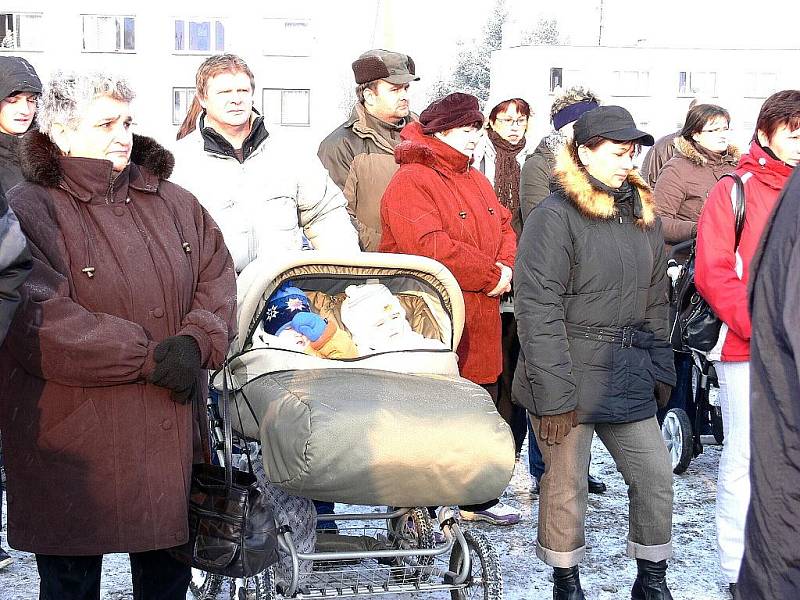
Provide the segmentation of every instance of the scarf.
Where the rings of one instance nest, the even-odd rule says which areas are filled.
[[[521,169],[516,157],[524,149],[526,142],[524,135],[517,144],[512,144],[500,136],[497,132],[490,128],[488,132],[488,136],[496,151],[494,183],[495,192],[501,204],[513,212],[519,205],[519,190]]]

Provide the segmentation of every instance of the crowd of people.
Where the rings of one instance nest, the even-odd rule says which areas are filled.
[[[132,132],[134,92],[123,78],[108,73],[56,72],[44,86],[25,58],[0,56],[0,391],[0,428],[8,493],[8,543],[36,555],[42,600],[99,599],[102,555],[116,551],[130,554],[135,599],[185,599],[191,571],[168,551],[186,542],[191,464],[209,460],[205,401],[208,369],[220,367],[236,330],[236,275],[255,260],[311,249],[340,253],[385,252],[427,256],[447,266],[463,292],[466,325],[457,351],[461,376],[485,388],[510,428],[518,456],[527,436],[532,493],[539,497],[536,555],[553,569],[554,600],[582,600],[579,565],[584,555],[587,494],[606,490],[589,472],[594,434],[607,447],[629,490],[628,555],[638,563],[631,599],[668,600],[667,562],[672,556],[672,468],[657,418],[668,408],[686,404],[691,362],[669,345],[667,254],[673,244],[697,238],[696,286],[723,324],[717,347],[709,353],[719,375],[726,442],[718,471],[717,534],[722,572],[735,598],[795,598],[800,592],[800,555],[790,537],[800,529],[798,426],[797,312],[798,179],[788,183],[800,158],[800,90],[785,90],[770,96],[762,106],[750,146],[744,154],[729,141],[730,114],[724,107],[700,102],[690,108],[680,131],[655,141],[622,106],[607,105],[581,85],[557,92],[550,107],[534,107],[518,94],[494,92],[483,109],[477,97],[459,91],[435,100],[417,115],[409,109],[409,87],[419,79],[412,57],[388,50],[369,50],[352,62],[356,99],[352,114],[322,141],[316,154],[268,127],[253,106],[255,76],[241,57],[228,54],[208,57],[197,70],[195,98],[170,149]],[[462,520],[517,526],[522,518],[516,507],[497,499],[459,508]],[[732,172],[743,180],[747,214],[741,240],[735,241]],[[527,138],[529,120],[536,110],[549,110],[552,129],[538,142]],[[650,147],[641,175],[634,162],[643,147]],[[333,504],[316,502],[318,513],[334,513]],[[12,560],[0,547],[0,569]]]

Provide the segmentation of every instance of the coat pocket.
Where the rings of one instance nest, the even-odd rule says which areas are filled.
[[[41,449],[48,451],[57,452],[63,450],[73,443],[84,439],[87,434],[99,426],[100,421],[92,400],[86,400],[57,424],[49,428],[40,435],[39,442]]]

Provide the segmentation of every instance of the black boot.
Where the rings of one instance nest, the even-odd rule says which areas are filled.
[[[666,560],[655,562],[642,559],[637,559],[637,564],[638,574],[633,586],[631,596],[632,600],[674,600],[667,587],[665,577],[667,566]]]
[[[589,474],[587,478],[588,484],[588,489],[589,493],[596,494],[601,494],[605,492],[607,488],[605,483],[600,480]]]
[[[554,567],[553,579],[554,583],[553,594],[553,600],[586,600],[580,584],[578,565],[568,568],[564,568]]]

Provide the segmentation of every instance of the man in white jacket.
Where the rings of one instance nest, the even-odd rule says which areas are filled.
[[[178,134],[178,143],[173,147],[176,163],[171,180],[194,193],[220,227],[238,273],[259,255],[269,256],[310,246],[315,249],[340,252],[359,251],[357,234],[350,221],[344,196],[312,151],[306,152],[279,132],[267,132],[261,115],[253,109],[254,77],[246,63],[234,54],[212,56],[203,62],[197,73],[195,100]]]

